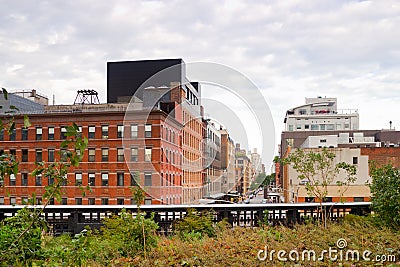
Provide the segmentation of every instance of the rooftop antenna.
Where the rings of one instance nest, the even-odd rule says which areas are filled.
[[[389,121],[390,126],[390,130],[392,130],[392,121]]]
[[[83,105],[86,104],[100,104],[98,97],[98,93],[96,90],[90,89],[82,89],[84,90],[79,90],[78,89],[76,98],[74,102],[74,105],[79,104]]]

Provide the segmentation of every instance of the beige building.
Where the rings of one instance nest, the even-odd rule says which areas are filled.
[[[330,151],[334,152],[336,156],[334,160],[334,165],[340,162],[344,162],[355,165],[357,168],[356,181],[348,187],[344,186],[340,187],[336,185],[336,181],[345,181],[346,176],[344,172],[340,172],[328,187],[327,201],[339,202],[342,201],[348,202],[359,201],[369,201],[371,196],[369,187],[365,184],[371,181],[368,172],[368,156],[361,154],[361,148],[330,148]],[[309,202],[314,201],[313,197],[310,197],[306,189],[307,180],[300,180],[298,177],[298,173],[294,170],[292,166],[287,166],[286,164],[283,178],[284,180],[284,196],[286,202]],[[307,150],[312,150],[315,152],[322,150],[317,148],[318,149],[304,149]]]
[[[237,182],[235,179],[235,147],[234,142],[226,129],[221,129],[223,130],[219,130],[221,138],[221,168],[223,171],[224,181],[222,185],[222,192],[228,192],[234,190],[236,190],[236,186]]]

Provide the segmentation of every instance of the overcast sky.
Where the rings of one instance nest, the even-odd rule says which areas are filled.
[[[170,58],[182,58],[186,62],[204,61],[224,64],[242,73],[252,80],[262,92],[270,107],[278,134],[283,128],[283,118],[287,109],[303,104],[305,97],[325,96],[338,98],[338,107],[359,109],[361,129],[389,128],[389,121],[393,121],[393,126],[400,129],[399,107],[400,93],[400,3],[396,1],[281,1],[97,1],[37,1],[1,0],[0,5],[0,86],[9,90],[34,88],[51,98],[54,93],[57,104],[73,104],[77,89],[90,88],[98,90],[101,102],[106,102],[106,61]]]

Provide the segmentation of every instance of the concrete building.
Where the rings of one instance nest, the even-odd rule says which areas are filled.
[[[318,150],[323,147],[327,147],[336,153],[336,162],[344,161],[348,163],[357,165],[357,181],[346,191],[343,199],[347,201],[370,200],[370,193],[369,188],[364,184],[367,180],[371,181],[369,174],[369,167],[368,162],[376,162],[379,167],[390,162],[396,166],[400,166],[400,131],[388,130],[359,130],[355,131],[311,131],[283,132],[280,148],[282,157],[287,157],[290,152],[297,148]],[[304,181],[298,181],[296,173],[289,166],[279,166],[279,182],[284,189],[285,201],[308,201],[304,185]],[[332,201],[337,201],[339,196],[335,193],[339,188],[335,186],[330,186],[329,196]]]
[[[319,97],[317,98],[306,98],[306,104],[287,110],[284,121],[285,125],[285,131],[312,131],[357,130],[359,129],[359,116],[357,110],[349,109],[337,109],[337,98],[325,98]]]

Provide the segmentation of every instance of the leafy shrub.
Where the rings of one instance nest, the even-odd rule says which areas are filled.
[[[0,258],[0,262],[12,265],[18,265],[15,263],[24,262],[28,262],[33,259],[40,258],[42,251],[41,252],[42,232],[47,226],[44,220],[40,217],[36,218],[33,214],[40,211],[36,210],[30,210],[25,208],[19,210],[15,216],[8,218],[1,222],[0,227],[0,249],[1,253]]]
[[[85,229],[80,233],[73,236],[65,234],[54,238],[50,238],[48,242],[44,242],[44,250],[45,262],[47,266],[87,266],[94,262],[105,265],[114,256],[109,253],[110,249],[107,245],[107,242],[101,238],[101,236],[89,229]]]
[[[188,237],[196,236],[197,239],[200,239],[205,236],[212,237],[216,236],[216,230],[213,223],[213,215],[212,211],[204,211],[200,213],[193,209],[188,209],[186,216],[182,219],[177,221],[174,226],[175,233],[183,240],[189,240]]]
[[[384,166],[378,169],[373,163],[371,170],[372,184],[370,185],[372,197],[372,209],[377,214],[376,218],[385,225],[386,225],[395,229],[400,229],[400,189],[400,170],[395,168],[390,164]]]
[[[138,213],[136,216],[123,210],[120,215],[116,215],[111,218],[108,218],[103,221],[105,225],[102,229],[102,235],[104,239],[108,240],[108,241],[117,253],[124,257],[131,257],[140,252],[146,252],[146,249],[157,246],[158,239],[156,231],[159,225],[154,220],[154,214],[152,214],[150,218],[145,218],[145,213]]]

